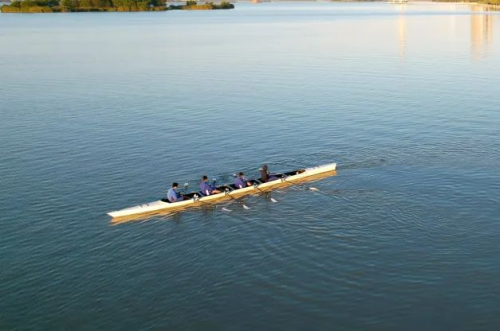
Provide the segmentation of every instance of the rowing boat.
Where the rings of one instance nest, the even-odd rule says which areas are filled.
[[[217,189],[223,192],[207,196],[203,196],[198,192],[183,194],[184,200],[171,203],[167,199],[163,199],[152,202],[107,213],[111,218],[118,218],[141,214],[152,213],[159,211],[182,209],[188,207],[193,207],[202,205],[205,203],[212,203],[227,199],[232,199],[245,195],[262,192],[288,184],[292,184],[317,175],[335,171],[336,169],[336,163],[329,164],[292,171],[281,174],[277,174],[278,179],[266,182],[261,182],[260,179],[253,180],[249,180],[252,186],[239,189],[232,185],[226,185],[218,186]]]

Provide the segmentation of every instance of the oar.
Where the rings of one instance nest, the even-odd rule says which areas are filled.
[[[195,201],[196,202],[197,202],[203,205],[212,206],[214,206],[214,208],[220,207],[218,205],[204,202],[205,201],[200,201],[200,197],[198,195],[195,199],[194,197]],[[224,207],[222,207],[221,210],[225,212],[231,212],[233,211]]]
[[[261,190],[258,186],[258,183],[256,186],[254,183],[253,187],[257,189],[259,191],[265,195],[267,195],[267,192]],[[275,203],[279,202],[275,199],[271,197],[270,196],[270,200],[274,203]]]
[[[260,191],[262,193],[267,193],[263,191],[258,188],[258,185],[255,185],[254,183],[253,187]],[[277,203],[278,201],[275,199],[271,197],[270,199],[273,203]],[[233,173],[232,176],[236,178],[238,175],[235,173]]]
[[[296,186],[303,187],[306,185],[304,184],[294,183],[294,181],[292,180],[288,180],[286,179],[288,178],[284,177],[282,178],[284,182],[291,183],[291,184]],[[316,192],[320,192],[320,190],[318,188],[314,187],[308,187],[306,188],[310,191]]]
[[[236,201],[241,204],[244,209],[248,210],[251,208],[249,207],[237,199],[230,195],[228,191],[226,191],[225,194],[226,195],[230,197],[232,199]],[[199,200],[203,197],[196,196],[195,201],[200,203],[202,204],[213,205],[209,203],[204,203],[206,202]],[[227,212],[231,212],[233,211],[224,207],[220,210]],[[215,209],[216,208],[219,206],[215,205]],[[215,178],[214,181],[215,183]]]
[[[228,196],[232,199],[236,201],[241,204],[244,209],[249,210],[250,208],[241,201],[240,201],[234,197],[228,192],[230,191],[226,191],[225,193],[227,197]]]

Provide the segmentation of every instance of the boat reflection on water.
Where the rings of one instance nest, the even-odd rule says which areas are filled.
[[[194,205],[183,206],[173,209],[163,210],[122,217],[112,218],[110,224],[115,225],[121,224],[134,221],[147,221],[159,217],[163,219],[178,220],[181,218],[179,213],[187,209],[198,209],[203,213],[207,213],[211,214],[224,207],[230,209],[231,204],[235,204],[239,203],[229,196],[226,196],[214,202],[205,202],[199,201]],[[261,191],[257,190],[251,192],[253,193],[238,196],[238,200],[242,197],[252,195],[265,195],[270,198],[270,194],[275,190],[279,188],[284,188],[296,186],[301,186],[305,184],[319,181],[323,179],[337,175],[337,171],[330,171],[319,174],[310,176],[305,178],[296,180],[292,182],[285,181],[268,188],[263,188]],[[232,191],[232,195],[237,196],[236,192]]]

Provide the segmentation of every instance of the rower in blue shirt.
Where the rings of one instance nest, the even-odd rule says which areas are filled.
[[[221,193],[222,192],[218,190],[208,182],[208,178],[207,176],[203,176],[202,178],[202,182],[200,184],[200,191],[202,194],[207,196],[213,194]]]
[[[172,187],[168,190],[167,194],[167,198],[171,203],[179,201],[182,201],[183,199],[182,195],[179,194],[176,190],[178,187],[178,183],[173,182]]]
[[[251,186],[251,182],[250,184],[243,176],[244,175],[243,172],[239,172],[238,176],[236,179],[234,184],[237,189],[245,188],[246,187]]]

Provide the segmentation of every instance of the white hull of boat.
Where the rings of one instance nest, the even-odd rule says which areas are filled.
[[[252,186],[240,189],[234,190],[228,193],[222,193],[200,197],[198,200],[192,199],[180,201],[173,203],[164,202],[160,200],[108,213],[109,216],[116,218],[154,212],[162,210],[175,209],[186,207],[191,205],[196,206],[202,205],[204,203],[212,203],[219,200],[223,200],[229,198],[225,195],[229,195],[232,197],[261,192],[258,190],[268,189],[287,182],[292,183],[295,181],[303,179],[312,176],[337,170],[336,169],[336,163],[323,165],[305,169],[305,171],[301,173],[276,180],[260,184],[256,187]]]

